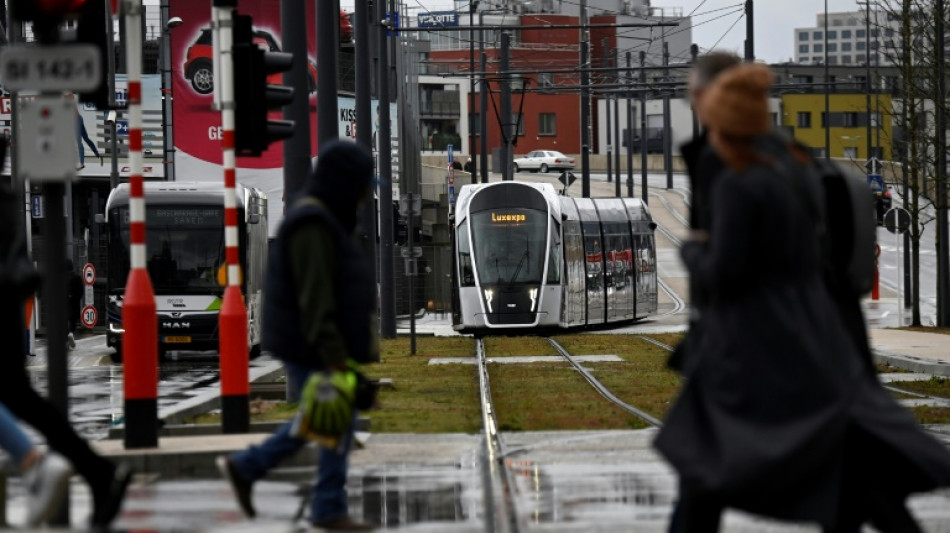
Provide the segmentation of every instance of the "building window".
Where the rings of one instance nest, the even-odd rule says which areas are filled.
[[[844,112],[846,113],[841,113],[842,117],[842,126],[848,128],[854,128],[859,126],[858,117],[858,113],[854,112]]]
[[[836,52],[837,50],[837,43],[829,43],[827,46],[827,51],[830,52]]]
[[[866,62],[866,57],[864,54],[860,54],[855,56],[855,60],[857,64],[862,64]]]
[[[863,29],[859,29],[857,30],[856,31],[856,38],[865,38],[866,36],[866,31]]]
[[[885,28],[884,32],[884,36],[887,37],[893,37],[894,33],[894,30],[891,28]]]
[[[844,147],[844,157],[848,159],[855,160],[858,156],[858,151],[857,147]]]
[[[880,33],[878,29],[877,30],[876,28],[871,30],[871,36],[872,38],[876,38],[879,37]]]
[[[821,40],[823,37],[823,32],[819,31],[815,31],[814,33],[813,31],[813,39],[816,40]]]
[[[847,26],[856,26],[858,22],[856,18],[850,18],[849,17]]]
[[[831,65],[835,65],[838,63],[837,58],[838,60],[837,56],[829,56],[828,59],[828,64]]]
[[[811,59],[810,57],[802,56],[800,60],[801,63],[807,63],[812,60]]]
[[[852,56],[848,55],[843,55],[841,58],[841,63],[844,64],[848,65],[852,64]]]
[[[481,125],[480,124],[480,113],[469,113],[469,120],[473,127],[473,134],[478,137],[481,134],[480,129]]]
[[[797,128],[811,128],[811,112],[798,112],[797,117]]]
[[[852,49],[852,44],[847,42],[845,42],[841,44],[841,51],[844,52],[850,52]]]
[[[841,38],[844,39],[848,39],[852,38],[852,31],[850,30],[842,30],[841,33]]]
[[[556,135],[556,115],[553,113],[541,113],[539,116],[539,126],[538,133],[542,136],[551,136]]]
[[[823,45],[821,44],[815,44],[813,47],[813,51],[816,53],[824,52],[823,51]]]
[[[807,32],[799,32],[798,35],[799,40],[803,41],[807,41],[809,38],[809,33]]]
[[[861,51],[867,50],[866,49],[866,43],[863,41],[855,42],[856,50]]]
[[[513,126],[517,125],[516,131],[516,135],[523,136],[525,131],[524,128],[524,120],[522,115],[516,113],[512,115],[510,125]]]
[[[554,74],[549,72],[543,72],[538,74],[538,83],[541,88],[548,88],[553,87],[554,83]]]
[[[805,44],[801,44],[803,45],[799,45],[799,53],[808,53],[809,51],[809,45]]]
[[[833,30],[830,30],[826,33],[828,33],[828,39],[837,39],[837,31]]]

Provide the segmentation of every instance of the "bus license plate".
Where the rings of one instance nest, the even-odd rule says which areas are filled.
[[[164,342],[169,343],[191,343],[191,336],[164,336]]]

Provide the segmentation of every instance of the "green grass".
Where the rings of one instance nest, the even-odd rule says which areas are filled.
[[[435,357],[473,357],[475,342],[470,337],[417,337],[417,354],[410,355],[409,338],[381,341],[382,362],[364,368],[371,378],[392,378],[394,389],[380,391],[380,408],[366,413],[372,420],[372,431],[380,433],[475,433],[480,431],[481,420],[476,369],[473,365],[428,365],[429,359]],[[500,427],[507,431],[552,430],[628,429],[648,427],[646,423],[607,402],[566,363],[494,364],[489,368],[493,396]],[[573,355],[617,354],[623,362],[584,364],[608,389],[622,400],[662,420],[678,392],[681,381],[679,375],[665,367],[669,352],[634,335],[571,334],[555,338]],[[549,343],[540,337],[491,337],[486,339],[487,354],[495,359],[507,355],[557,355]],[[296,404],[256,401],[252,410],[252,421],[289,419],[296,410]],[[927,395],[950,398],[950,378],[936,378],[929,381],[894,384],[900,387]],[[950,407],[914,407],[910,409],[922,424],[950,423]],[[682,334],[649,335],[669,345],[675,345],[682,339]],[[220,423],[220,414],[210,414],[188,421],[194,423]],[[878,364],[878,371],[895,372],[894,367]]]
[[[518,356],[555,356],[560,355],[544,337],[529,336],[509,337],[497,336],[499,337],[488,337],[484,338],[485,350],[489,357]]]
[[[938,376],[932,376],[931,379],[924,381],[903,381],[896,383],[891,383],[890,385],[897,388],[919,393],[934,397],[950,399],[950,378]]]
[[[472,365],[428,365],[429,359],[439,357],[474,357],[474,340],[466,337],[417,337],[417,355],[410,355],[410,342],[407,337],[381,341],[381,363],[367,366],[365,371],[370,377],[393,378],[394,389],[380,391],[380,408],[365,414],[371,419],[373,432],[416,433],[477,432],[481,425],[477,375]]]

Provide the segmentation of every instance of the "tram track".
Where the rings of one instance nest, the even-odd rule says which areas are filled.
[[[498,424],[492,400],[484,341],[479,338],[476,342],[476,353],[479,384],[479,395],[481,408],[484,443],[482,467],[486,530],[490,533],[518,533],[521,529],[514,497],[515,488],[512,474],[505,461],[505,451],[498,428]]]
[[[478,375],[484,446],[482,453],[482,479],[486,530],[495,533],[518,533],[526,528],[518,513],[516,493],[515,474],[507,463],[510,458],[537,446],[506,449],[500,431],[496,412],[492,398],[487,355],[484,340],[476,337],[476,364]],[[558,354],[571,365],[572,369],[608,402],[656,428],[662,427],[662,421],[647,412],[620,399],[604,385],[565,348],[553,338],[545,337]],[[548,442],[561,442],[565,439],[556,439]]]

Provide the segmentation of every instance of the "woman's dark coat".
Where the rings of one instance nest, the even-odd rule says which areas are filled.
[[[709,290],[702,327],[684,367],[685,383],[655,443],[692,490],[713,495],[731,507],[785,519],[815,521],[829,526],[840,522],[842,513],[861,512],[842,502],[841,493],[846,486],[851,497],[863,487],[854,483],[853,472],[873,471],[867,482],[887,480],[896,495],[950,484],[950,455],[944,447],[921,430],[908,412],[897,404],[870,373],[849,336],[822,279],[814,210],[806,207],[806,200],[820,206],[817,180],[803,172],[798,185],[762,163],[740,174],[728,170],[714,182],[712,191],[713,211],[709,244],[685,243],[681,253],[692,277]],[[888,473],[887,463],[854,464],[863,459],[859,451],[869,442],[877,452],[891,454],[900,468]]]

